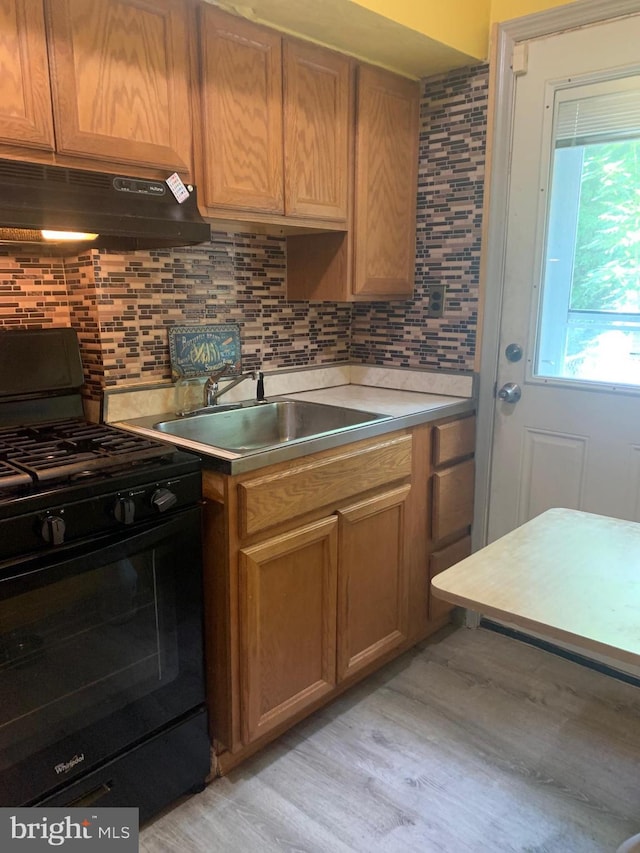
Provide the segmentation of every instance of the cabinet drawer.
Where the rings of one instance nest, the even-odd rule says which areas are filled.
[[[475,443],[475,417],[468,417],[441,425],[436,425],[433,429],[433,463],[436,467],[441,466],[474,453]]]
[[[464,538],[431,554],[429,565],[429,586],[436,575],[454,565],[471,554],[471,536],[465,536]],[[450,603],[434,597],[430,590],[429,595],[429,620],[435,620],[444,617],[454,607]]]
[[[297,465],[285,471],[238,484],[239,534],[244,537],[321,508],[338,503],[374,488],[410,477],[412,435],[403,435],[362,448],[357,448],[319,460]]]
[[[435,542],[442,540],[459,531],[463,531],[471,525],[473,517],[474,461],[471,459],[453,466],[441,472],[435,472],[433,476],[433,498],[432,537]]]

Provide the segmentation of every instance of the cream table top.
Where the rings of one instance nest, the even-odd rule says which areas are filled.
[[[434,596],[464,607],[547,635],[623,662],[640,663],[640,524],[567,509],[550,509],[435,577],[431,583]]]

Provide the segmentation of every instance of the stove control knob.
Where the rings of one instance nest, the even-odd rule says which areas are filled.
[[[175,506],[178,500],[177,495],[166,488],[159,488],[151,495],[151,504],[158,512],[162,513]]]
[[[61,545],[64,541],[65,530],[66,526],[64,520],[58,516],[48,516],[43,519],[41,530],[41,535],[45,542],[52,545]]]
[[[136,507],[133,498],[119,497],[116,502],[113,510],[115,519],[123,525],[129,525],[134,523]]]

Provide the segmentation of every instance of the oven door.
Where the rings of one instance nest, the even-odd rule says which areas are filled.
[[[194,507],[117,537],[107,537],[4,570],[0,577],[0,806],[28,805],[158,731],[204,702],[202,619],[201,508]]]

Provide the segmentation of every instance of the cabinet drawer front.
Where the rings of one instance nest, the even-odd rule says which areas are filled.
[[[444,471],[434,473],[433,480],[433,507],[432,528],[433,540],[437,542],[459,531],[463,531],[471,525],[473,517],[474,460],[467,460]]]
[[[299,465],[286,471],[239,484],[238,489],[239,515],[239,535],[244,537],[321,508],[326,507],[383,485],[411,477],[411,435],[403,435],[365,448],[352,450],[318,461]]]
[[[475,417],[468,417],[445,424],[435,426],[433,430],[433,462],[435,466],[440,466],[474,453],[475,443]]]
[[[464,538],[432,554],[429,565],[429,586],[436,575],[454,565],[471,554],[471,536],[465,536]],[[434,597],[430,589],[429,594],[429,620],[435,620],[444,617],[454,607],[450,603]]]

